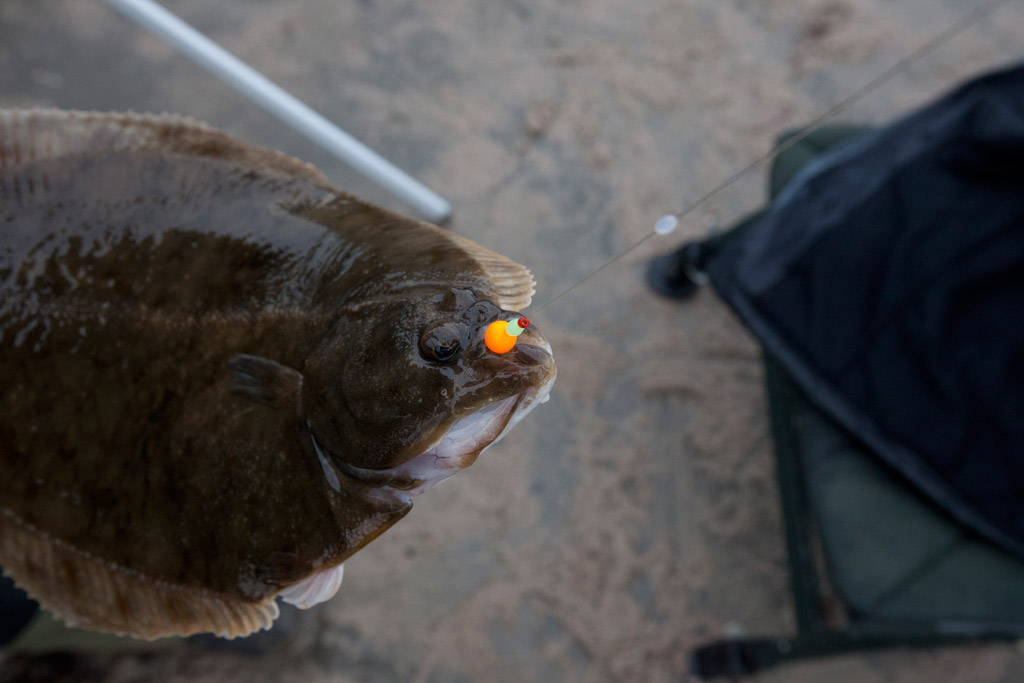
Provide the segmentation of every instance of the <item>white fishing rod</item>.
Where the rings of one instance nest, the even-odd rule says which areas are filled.
[[[428,220],[437,223],[446,221],[451,215],[451,206],[449,202],[370,149],[300,101],[152,0],[107,0],[108,4],[167,41],[200,65],[368,178],[385,188]]]

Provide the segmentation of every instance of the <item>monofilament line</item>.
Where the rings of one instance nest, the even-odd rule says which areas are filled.
[[[624,251],[607,261],[562,292],[539,307],[534,313],[540,313],[545,308],[570,292],[577,287],[590,279],[609,266],[630,253],[656,234],[657,233],[651,232],[643,238]]]
[[[776,145],[766,153],[758,157],[727,178],[721,183],[673,215],[680,220],[737,182],[750,170],[760,165],[771,161],[778,155],[799,142],[858,101],[876,90],[910,67],[915,62],[930,54],[1001,6],[1007,4],[1013,0],[989,0],[969,11],[948,27],[917,47],[863,86],[856,90],[802,128],[784,142]],[[657,233],[651,232],[536,309],[536,314],[633,251]]]

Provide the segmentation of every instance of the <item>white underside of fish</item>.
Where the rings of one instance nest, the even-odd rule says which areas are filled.
[[[307,609],[334,596],[342,583],[344,564],[340,564],[335,567],[318,572],[300,582],[281,591],[278,595],[281,599],[302,609]]]

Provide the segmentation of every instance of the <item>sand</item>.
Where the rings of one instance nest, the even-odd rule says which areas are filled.
[[[646,260],[716,226],[726,226],[764,201],[764,169],[756,168],[688,216],[673,236],[653,238],[541,312],[539,306],[651,232],[656,219],[695,200],[769,150],[776,134],[824,112],[952,22],[977,0],[518,0],[426,2],[345,0],[167,0],[171,9],[453,202],[453,229],[530,266],[539,281],[535,307],[526,311],[553,343],[560,373],[552,399],[465,472],[419,498],[410,516],[347,563],[342,591],[330,602],[298,615],[290,638],[264,658],[196,651],[0,661],[0,680],[150,681],[649,681],[685,681],[689,648],[727,634],[784,634],[794,630],[757,345],[711,291],[683,304],[658,299],[641,280]],[[402,208],[385,194],[96,0],[25,0],[0,3],[0,105],[177,112],[192,115],[243,139],[289,152],[317,165],[343,187],[393,208]],[[939,94],[962,79],[1024,55],[1024,5],[1008,4],[849,109],[843,120],[880,123]],[[899,651],[840,657],[766,672],[759,682],[1006,682],[1024,680],[1024,654],[1007,646],[924,652]]]

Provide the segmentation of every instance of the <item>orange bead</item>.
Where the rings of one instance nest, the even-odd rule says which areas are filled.
[[[516,345],[517,338],[506,333],[508,322],[500,319],[491,323],[488,327],[485,333],[485,343],[488,349],[497,354],[503,354],[508,352]]]

